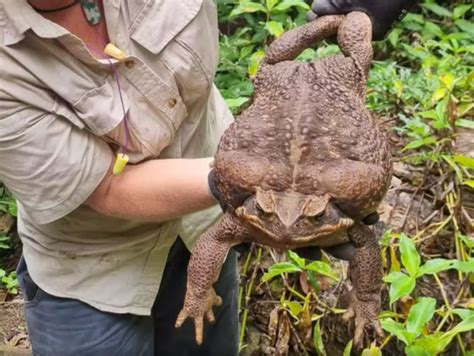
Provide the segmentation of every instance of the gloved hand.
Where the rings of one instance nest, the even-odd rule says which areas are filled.
[[[415,0],[315,0],[312,5],[312,11],[308,13],[308,20],[312,22],[317,16],[341,14],[345,14],[354,11],[358,11],[365,12],[371,18],[373,26],[373,40],[382,40],[395,22],[403,17],[407,11],[415,5],[419,1]]]

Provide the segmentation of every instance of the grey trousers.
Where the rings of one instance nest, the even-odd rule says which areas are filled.
[[[77,300],[57,297],[48,294],[38,287],[29,276],[26,264],[22,257],[17,270],[18,279],[25,298],[25,314],[28,331],[33,350],[33,355],[52,356],[85,355],[89,356],[130,355],[223,355],[230,356],[238,354],[238,310],[237,305],[238,283],[236,262],[237,258],[235,250],[230,252],[215,287],[217,294],[223,298],[223,304],[215,309],[216,322],[213,326],[205,325],[204,340],[202,346],[197,346],[194,339],[194,324],[188,319],[179,330],[174,327],[175,320],[183,304],[185,291],[187,266],[190,254],[179,237],[171,250],[166,266],[163,279],[150,316],[141,316],[129,314],[118,314],[103,312]]]

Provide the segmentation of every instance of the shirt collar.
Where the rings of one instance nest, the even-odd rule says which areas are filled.
[[[38,36],[42,38],[56,38],[70,33],[67,30],[51,21],[47,20],[35,11],[27,2],[27,0],[0,0],[0,31],[4,33],[0,38],[4,45],[8,46],[20,42],[25,37],[25,33],[29,30],[31,30]]]

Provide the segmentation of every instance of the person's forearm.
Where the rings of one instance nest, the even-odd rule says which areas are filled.
[[[87,201],[87,204],[97,211],[104,214],[129,219],[164,221],[213,206],[216,202],[209,193],[207,177],[210,170],[211,157],[201,159],[173,159],[153,160],[136,165],[128,165],[120,176],[107,175],[96,190]]]

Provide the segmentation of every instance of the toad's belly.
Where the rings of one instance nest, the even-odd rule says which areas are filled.
[[[281,250],[286,250],[310,246],[325,247],[330,247],[342,244],[350,241],[347,232],[348,231],[341,231],[327,235],[323,235],[316,237],[303,237],[295,235],[279,236],[263,231],[254,229],[254,233],[252,235],[252,240],[247,242],[252,242],[261,245],[267,246]]]

